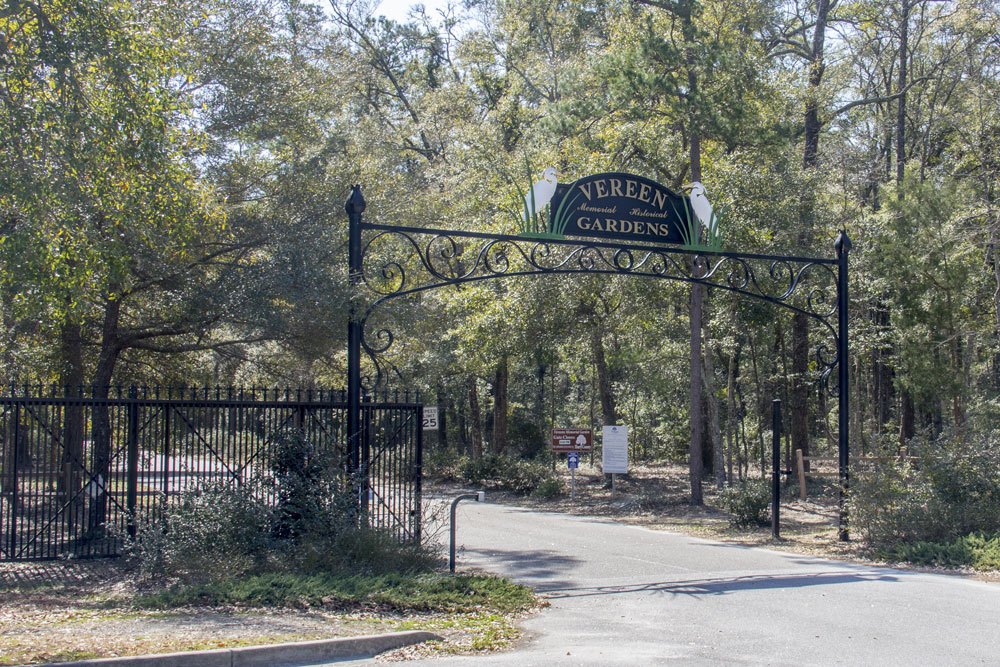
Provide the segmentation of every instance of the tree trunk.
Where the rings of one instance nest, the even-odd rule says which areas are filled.
[[[708,435],[712,454],[712,471],[714,475],[717,488],[721,490],[725,483],[726,477],[719,414],[719,402],[715,390],[715,379],[713,353],[711,349],[704,356],[704,372],[703,379],[707,408]]]
[[[467,413],[464,409],[460,409],[463,405],[460,400],[456,400],[454,406],[457,423],[457,430],[459,441],[460,451],[461,451],[471,456],[471,439],[468,432],[469,424]]]
[[[503,356],[496,370],[494,381],[494,407],[492,452],[497,455],[501,455],[506,452],[508,441],[508,410],[509,406],[508,393],[509,370],[507,357]]]
[[[109,405],[98,402],[92,406],[92,435],[91,439],[94,450],[91,472],[92,480],[95,484],[91,506],[87,536],[91,538],[103,537],[108,513],[108,496],[101,484],[107,484],[111,479],[112,434]],[[93,380],[95,399],[108,399],[114,372],[122,348],[119,336],[119,326],[121,314],[121,302],[118,298],[108,297],[105,301],[105,307],[100,350]],[[111,290],[110,294],[115,295],[118,290]]]
[[[477,381],[476,376],[470,376],[467,381],[468,395],[469,399],[471,430],[471,455],[474,460],[480,460],[483,456],[483,445],[482,416],[479,399]]]
[[[734,459],[738,458],[736,451],[738,440],[737,426],[739,422],[736,395],[736,378],[738,370],[738,360],[740,353],[740,347],[739,342],[735,351],[730,356],[727,371],[727,428],[726,433],[727,447],[727,469],[729,484],[733,484],[734,476]],[[742,478],[742,462],[738,467]]]
[[[907,96],[905,92],[908,81],[908,26],[911,7],[909,0],[901,0],[901,12],[899,30],[899,54],[897,91],[899,95],[897,99],[896,134],[896,178],[897,190],[902,198],[902,185],[904,181],[906,157],[906,110]]]
[[[447,427],[450,402],[447,397],[443,385],[439,382],[436,390],[439,422],[438,425],[438,447],[445,450],[448,446],[448,434]]]
[[[882,433],[892,417],[892,406],[894,402],[894,372],[890,362],[892,349],[890,345],[881,342],[882,337],[891,330],[890,309],[887,299],[884,295],[878,299],[876,304],[872,310],[871,316],[879,339],[872,351],[872,371],[873,389],[872,404],[875,420],[875,429],[876,433]]]
[[[793,387],[790,398],[789,405],[791,447],[793,451],[801,449],[804,456],[810,456],[809,437],[810,414],[808,397],[812,384],[809,380],[808,374],[809,318],[797,311],[793,317],[792,354],[792,381]],[[803,463],[807,472],[809,469],[809,461]]]
[[[689,448],[689,477],[691,488],[691,505],[703,505],[702,475],[703,477],[702,428],[703,424],[702,417],[702,341],[700,333],[702,317],[703,287],[697,284],[692,286],[691,295],[690,326],[690,369],[691,375],[690,398],[690,411],[691,433]]]
[[[83,484],[82,475],[85,465],[83,448],[84,432],[84,413],[82,404],[66,404],[63,428],[62,476],[60,475],[58,489],[67,500],[75,498]],[[61,332],[61,352],[63,369],[60,380],[68,394],[80,391],[84,383],[82,330],[80,323],[67,321],[63,325]],[[76,512],[69,512],[71,517]]]
[[[812,174],[818,168],[818,155],[822,124],[819,115],[819,102],[824,72],[825,32],[831,0],[818,0],[811,55],[809,62],[808,88],[804,117],[804,141],[803,166],[807,174]],[[802,449],[804,456],[809,454],[809,431],[810,417],[807,380],[809,345],[809,318],[801,313],[794,313],[792,330],[792,363],[793,385],[789,403],[789,420],[792,449]],[[816,199],[812,192],[806,192],[800,211],[799,243],[803,251],[809,251],[814,236]]]
[[[910,393],[908,389],[904,388],[900,393],[901,397],[900,428],[900,446],[902,451],[906,451],[909,441],[915,436],[915,407]]]
[[[595,323],[591,331],[591,348],[597,375],[598,395],[601,406],[602,420],[603,425],[616,425],[618,421],[617,408],[610,375],[606,360],[601,328]]]
[[[547,365],[543,362],[542,349],[536,350],[536,379],[537,381],[535,395],[534,418],[541,431],[545,431],[546,420],[545,409],[545,380],[548,369]]]
[[[617,407],[610,374],[607,364],[602,334],[602,330],[595,317],[591,330],[591,348],[597,379],[598,396],[601,407],[602,426],[616,425],[618,421]],[[610,487],[612,478],[611,474],[605,474],[605,486]]]

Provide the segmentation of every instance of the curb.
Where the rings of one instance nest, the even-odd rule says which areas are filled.
[[[128,657],[106,658],[68,662],[48,663],[49,667],[268,667],[282,664],[319,662],[329,660],[354,657],[370,657],[379,653],[426,641],[441,640],[440,636],[424,631],[407,631],[397,633],[289,643],[161,654]]]

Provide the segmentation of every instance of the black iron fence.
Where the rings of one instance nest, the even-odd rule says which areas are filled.
[[[358,490],[360,511],[370,524],[390,531],[401,540],[420,540],[421,406],[407,396],[362,404],[360,471],[357,475],[348,447],[346,398],[342,391],[214,388],[82,388],[72,391],[51,387],[13,387],[0,398],[0,560],[33,560],[120,555],[127,539],[135,536],[139,525],[156,520],[165,507],[188,491],[210,484],[250,484],[273,505],[279,492],[273,478],[272,458],[282,439],[292,434],[305,439],[313,449],[330,454]]]

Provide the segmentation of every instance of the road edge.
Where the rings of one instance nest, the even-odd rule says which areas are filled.
[[[426,631],[407,631],[387,634],[264,645],[112,658],[104,658],[47,664],[52,667],[264,667],[282,664],[316,662],[327,660],[354,657],[369,657],[387,651],[427,641],[441,641],[442,637]]]

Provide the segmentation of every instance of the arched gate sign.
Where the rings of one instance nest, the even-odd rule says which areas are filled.
[[[366,204],[359,185],[354,186],[345,207],[349,218],[349,277],[354,288],[348,330],[348,409],[347,424],[352,464],[360,479],[367,479],[369,464],[364,434],[362,397],[385,387],[389,373],[399,373],[385,357],[396,338],[389,327],[373,324],[376,313],[388,302],[442,287],[510,277],[581,274],[622,275],[672,280],[724,290],[757,299],[805,316],[817,324],[820,337],[813,350],[823,389],[838,398],[839,418],[840,537],[848,539],[843,497],[849,481],[848,310],[848,256],[852,245],[844,230],[836,238],[834,258],[725,252],[719,249],[718,230],[695,220],[689,200],[646,178],[627,174],[597,174],[557,188],[550,195],[548,223],[543,229],[531,228],[534,212],[527,204],[521,234],[513,235],[368,223],[363,219]],[[368,358],[372,373],[362,375],[362,354]],[[369,494],[361,493],[363,506]],[[367,288],[367,300],[359,288]]]

